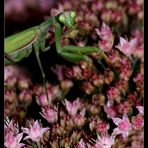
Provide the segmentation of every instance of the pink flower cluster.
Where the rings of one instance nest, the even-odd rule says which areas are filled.
[[[50,129],[48,128],[41,128],[40,124],[39,123],[37,119],[33,124],[32,126],[30,122],[29,123],[30,128],[29,126],[29,128],[25,128],[21,127],[21,130],[24,132],[19,133],[19,129],[18,124],[16,124],[15,125],[14,120],[9,121],[9,120],[8,118],[5,122],[5,129],[4,127],[5,133],[4,132],[5,136],[5,138],[4,136],[5,141],[4,145],[8,148],[21,148],[25,146],[25,144],[21,143],[22,138],[24,139],[23,140],[30,139],[33,141],[37,142],[40,141],[44,133],[48,130]],[[27,134],[29,136],[27,136],[24,138],[23,138],[23,134]]]

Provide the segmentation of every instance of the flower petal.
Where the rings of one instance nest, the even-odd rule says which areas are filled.
[[[16,136],[17,141],[20,142],[23,136],[23,132],[19,134]]]
[[[21,127],[21,129],[24,133],[29,134],[29,128],[25,128]]]
[[[132,46],[135,47],[138,45],[138,38],[137,37],[133,39],[128,43]]]
[[[121,46],[122,46],[127,43],[129,42],[122,37],[120,37],[120,42]]]
[[[117,125],[123,120],[119,118],[112,118],[113,122]]]
[[[129,121],[129,119],[127,115],[128,114],[124,114],[123,116],[123,120],[125,120]]]
[[[41,134],[42,134],[51,128],[44,128],[42,129],[41,130]]]
[[[95,28],[95,30],[98,36],[99,35],[100,37],[101,33],[100,30],[97,28]]]

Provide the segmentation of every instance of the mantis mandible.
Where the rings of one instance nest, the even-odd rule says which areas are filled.
[[[45,87],[45,91],[48,99],[48,97],[47,90],[45,82],[45,76],[40,59],[39,54],[40,50],[44,51],[48,50],[51,46],[45,47],[46,36],[50,28],[48,27],[53,26],[55,27],[55,41],[57,53],[65,59],[71,62],[76,62],[86,60],[88,59],[88,55],[89,53],[98,52],[102,55],[109,64],[110,62],[109,58],[105,55],[103,51],[99,49],[100,48],[85,46],[87,47],[67,46],[62,46],[60,42],[62,38],[62,29],[61,25],[64,25],[69,29],[73,30],[71,29],[75,26],[75,22],[76,14],[74,11],[65,11],[55,16],[50,18],[44,22],[39,25],[30,28],[18,33],[11,36],[5,38],[5,65],[11,64],[13,62],[18,62],[22,60],[23,58],[28,57],[31,53],[33,49],[34,49],[38,64],[43,78],[43,82]]]

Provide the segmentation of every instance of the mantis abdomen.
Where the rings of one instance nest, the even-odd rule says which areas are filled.
[[[5,41],[5,52],[15,61],[13,62],[18,62],[24,58],[24,57],[28,57],[30,54],[32,50],[33,46],[33,45],[38,39],[39,32],[40,32],[38,28],[37,27],[36,25],[35,27],[33,27],[19,33],[6,38]],[[5,63],[6,65],[12,63],[9,60],[5,59]]]

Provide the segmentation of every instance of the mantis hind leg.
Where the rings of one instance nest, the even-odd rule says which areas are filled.
[[[35,53],[39,67],[42,75],[44,87],[45,87],[45,93],[47,97],[48,101],[49,100],[47,90],[46,83],[45,74],[40,60],[39,53],[39,49],[40,47],[39,42],[35,42],[37,43],[34,43],[33,47],[34,46]]]

